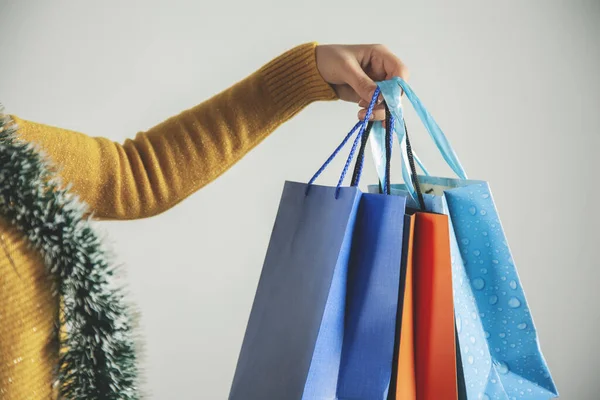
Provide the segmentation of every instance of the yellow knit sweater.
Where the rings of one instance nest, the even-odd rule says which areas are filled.
[[[315,60],[315,44],[305,44],[289,51],[278,57],[247,78],[205,102],[181,113],[121,144],[102,138],[93,138],[80,133],[27,121],[14,116],[20,138],[37,144],[59,168],[60,176],[89,206],[97,218],[122,220],[148,217],[165,211],[219,176],[259,143],[277,127],[313,101],[336,99],[335,93],[319,74]],[[58,298],[53,297],[42,257],[28,248],[27,240],[0,217],[0,363],[0,400],[50,399],[56,397],[56,388],[52,388],[59,349],[52,341],[54,328],[58,323]]]

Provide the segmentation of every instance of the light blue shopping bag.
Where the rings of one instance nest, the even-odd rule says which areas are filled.
[[[468,179],[458,158],[441,130],[408,84],[399,78],[378,83],[395,121],[394,127],[402,150],[404,185],[392,185],[392,193],[410,197],[406,205],[418,208],[418,193],[412,181],[406,150],[406,139],[403,110],[400,102],[402,90],[413,106],[446,161],[459,178],[454,179],[429,176],[420,161],[416,159],[426,175],[418,177],[426,210],[450,215],[452,264],[456,323],[460,350],[461,367],[466,391],[461,396],[469,400],[551,399],[558,395],[547,365],[541,352],[538,337],[519,277],[487,182]],[[383,127],[377,123],[373,128],[370,141],[380,181],[385,180]],[[380,189],[373,185],[369,191],[376,192]]]

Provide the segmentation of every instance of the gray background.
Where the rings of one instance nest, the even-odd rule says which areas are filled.
[[[229,86],[288,48],[313,39],[325,43],[385,43],[412,69],[412,85],[449,136],[471,177],[490,181],[539,332],[546,357],[564,399],[597,399],[600,395],[598,336],[600,317],[598,298],[600,267],[597,256],[599,218],[594,203],[600,194],[596,182],[600,137],[600,1],[436,1],[427,3],[412,1],[293,1],[135,2],[0,1],[0,99],[9,111],[26,118],[121,141]],[[307,180],[355,121],[356,106],[339,102],[315,104],[285,125],[223,177],[166,214],[148,220],[101,224],[119,261],[125,264],[133,298],[143,310],[142,324],[146,347],[144,365],[147,389],[152,399],[224,399],[227,395],[284,180]],[[409,115],[413,142],[430,169],[444,176],[449,173],[413,115]],[[322,178],[321,183],[334,184],[343,162],[339,159]],[[368,163],[364,183],[376,180],[372,165]]]

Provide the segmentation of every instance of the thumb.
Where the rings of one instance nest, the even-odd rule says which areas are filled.
[[[357,61],[349,63],[348,67],[346,80],[348,85],[359,95],[361,99],[362,99],[368,103],[370,102],[375,91],[377,86],[373,80],[365,73]]]

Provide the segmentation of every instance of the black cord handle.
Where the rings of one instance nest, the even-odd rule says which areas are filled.
[[[368,122],[368,123],[364,133],[361,139],[361,145],[359,149],[359,152],[356,159],[351,181],[351,186],[358,186],[358,182],[360,178],[361,173],[364,162],[365,151],[369,136],[373,126],[373,121]]]
[[[390,176],[391,168],[392,137],[393,133],[393,120],[392,115],[386,103],[384,101],[385,111],[385,171],[386,177],[385,182],[379,182],[379,193],[384,193],[384,184],[386,194],[391,194],[391,180]],[[405,120],[404,125],[406,139],[408,160],[411,171],[411,179],[417,193],[420,210],[425,211],[425,204],[424,199],[418,178],[417,172],[407,127]],[[364,155],[369,136],[374,122],[370,120],[361,139],[361,144],[353,172],[351,186],[357,186],[364,161]]]
[[[414,159],[414,155],[412,151],[412,147],[410,143],[407,126],[405,120],[404,123],[406,139],[407,154],[410,167],[411,171],[411,178],[416,191],[421,211],[425,211],[425,204],[424,199],[418,178]]]
[[[385,182],[384,182],[386,194],[391,194],[391,161],[393,137],[393,118],[391,113],[386,103],[384,103],[385,109],[385,155],[386,159],[385,168]]]

